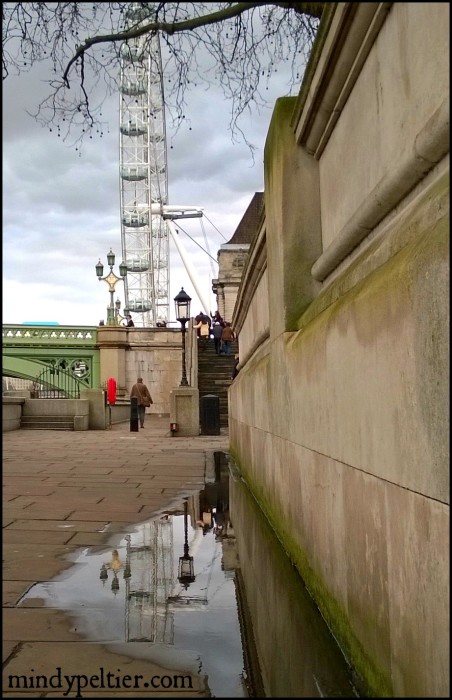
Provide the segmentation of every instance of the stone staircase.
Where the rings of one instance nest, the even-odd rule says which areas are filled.
[[[198,340],[198,384],[200,403],[201,407],[201,397],[207,394],[213,394],[219,396],[220,412],[220,428],[228,427],[228,388],[231,383],[231,375],[235,360],[235,354],[238,353],[238,344],[235,340],[231,345],[231,354],[228,356],[222,354],[218,355],[215,352],[214,340],[210,338],[204,351],[202,341]]]
[[[73,416],[48,416],[26,415],[21,417],[20,428],[22,429],[45,430],[74,430],[74,420]]]

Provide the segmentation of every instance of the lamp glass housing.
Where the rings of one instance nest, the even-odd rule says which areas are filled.
[[[112,250],[111,248],[109,252],[107,255],[107,261],[109,266],[112,267],[114,266],[115,262],[115,255]]]
[[[191,299],[182,287],[178,295],[174,299],[175,305],[176,319],[179,321],[187,321],[190,317],[190,305]]]
[[[194,569],[194,565],[193,556],[185,555],[179,558],[178,577],[179,582],[183,584],[187,584],[191,583],[195,581]]]
[[[96,273],[99,279],[100,278],[103,276],[104,267],[100,260],[99,258],[99,260],[95,267],[96,267]]]
[[[127,273],[127,266],[125,262],[124,261],[120,264],[119,268],[119,272],[121,277],[126,277]]]

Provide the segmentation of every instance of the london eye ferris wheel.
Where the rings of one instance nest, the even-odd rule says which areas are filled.
[[[165,120],[161,54],[158,34],[151,36],[134,38],[121,46],[120,75],[120,197],[122,255],[127,267],[127,276],[125,282],[125,308],[134,313],[139,326],[154,326],[160,321],[167,322],[169,310],[169,238],[167,221],[158,212],[167,202],[168,187]],[[145,19],[143,6],[132,4],[127,13],[127,22],[131,25]]]
[[[169,319],[169,235],[177,249],[205,311],[209,314],[209,302],[200,288],[198,277],[186,254],[173,220],[203,216],[202,208],[191,205],[168,205],[168,181],[162,63],[159,38],[157,34],[133,38],[122,44],[120,51],[120,182],[121,244],[123,258],[127,268],[125,282],[125,308],[134,313],[138,325],[147,327],[166,324]],[[125,20],[130,28],[146,20],[147,11],[144,5],[130,4]]]

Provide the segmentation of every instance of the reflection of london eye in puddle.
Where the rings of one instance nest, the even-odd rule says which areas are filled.
[[[150,326],[168,322],[169,313],[169,235],[171,235],[193,284],[207,314],[210,305],[199,291],[197,277],[190,265],[173,223],[172,218],[202,217],[202,210],[198,207],[167,206],[168,190],[165,113],[164,106],[161,53],[158,34],[152,36],[146,35],[129,40],[121,46],[120,83],[120,193],[122,254],[127,267],[127,276],[125,282],[125,308],[137,315],[135,325]],[[147,9],[140,4],[131,4],[127,12],[126,19],[128,28],[146,19]]]
[[[126,561],[121,561],[117,548],[112,551],[111,561],[102,563],[99,577],[105,586],[110,571],[113,575],[111,589],[115,597],[120,587],[119,576],[122,571],[125,584],[125,642],[147,642],[172,644],[174,621],[168,609],[168,601],[173,585],[173,523],[171,517],[166,516],[159,520],[144,523],[131,535],[126,536]]]
[[[174,620],[168,609],[168,600],[173,584],[173,524],[171,516],[157,521],[145,523],[135,535],[127,538],[126,581],[126,613],[125,617],[126,641],[148,641],[160,643],[173,644]]]
[[[185,609],[207,605],[207,585],[204,596],[181,594],[196,580],[193,571],[193,557],[189,555],[190,545],[194,553],[202,538],[202,530],[196,529],[192,541],[188,545],[188,500],[184,500],[184,555],[179,558],[179,567],[177,579],[174,574],[173,530],[173,515],[167,515],[158,520],[142,523],[134,534],[125,536],[126,550],[125,562],[121,559],[117,549],[112,550],[111,560],[102,564],[99,577],[104,585],[112,573],[111,589],[115,597],[120,588],[120,577],[125,581],[125,642],[147,642],[169,644],[174,644],[174,610],[181,607]],[[195,497],[189,497],[191,516],[196,518]],[[187,572],[187,561],[191,564]]]

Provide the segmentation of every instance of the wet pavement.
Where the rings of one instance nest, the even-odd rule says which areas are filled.
[[[131,434],[128,423],[117,425],[108,431],[71,432],[47,431],[13,431],[3,435],[3,662],[3,696],[17,696],[8,679],[10,675],[27,675],[27,697],[63,697],[58,673],[63,677],[62,684],[67,697],[76,697],[76,679],[72,691],[67,692],[70,679],[81,675],[99,677],[82,697],[161,695],[162,689],[151,687],[163,682],[165,695],[210,696],[210,692],[197,658],[179,658],[176,662],[148,655],[143,643],[101,639],[93,640],[81,635],[71,615],[59,609],[47,607],[40,599],[31,607],[22,606],[21,602],[36,584],[50,582],[59,574],[71,569],[84,550],[103,546],[103,552],[111,551],[110,542],[119,543],[136,525],[149,521],[173,507],[179,507],[184,498],[200,491],[204,486],[206,475],[213,470],[213,451],[228,449],[228,435],[172,438],[168,436],[168,419],[147,415],[145,429]],[[183,679],[175,689],[173,679],[175,673],[186,674],[190,682]],[[46,680],[36,681],[37,674],[47,678],[48,689],[42,690]],[[132,676],[124,683],[132,687],[110,687],[116,684],[122,685],[125,676]],[[147,687],[133,687],[137,683],[147,683]]]
[[[319,613],[228,456],[228,435],[171,438],[167,418],[147,416],[145,429],[131,434],[128,423],[115,426],[109,431],[69,432],[47,431],[14,431],[3,435],[3,696],[8,697],[185,697],[358,697],[356,681]],[[180,577],[179,567],[192,564],[191,576]]]

